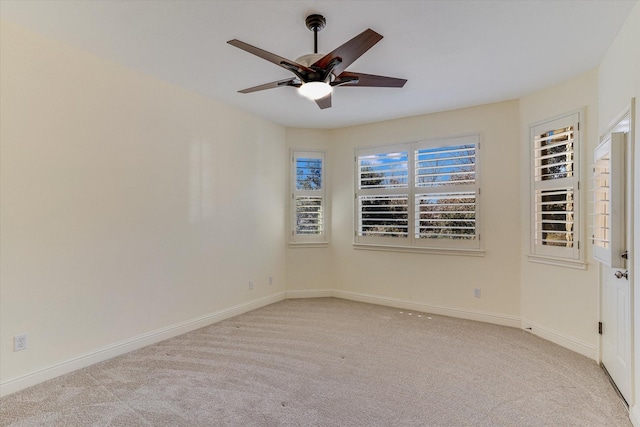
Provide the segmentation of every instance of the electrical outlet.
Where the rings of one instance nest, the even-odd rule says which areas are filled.
[[[249,289],[253,289],[254,287],[254,283],[253,281],[249,281]]]
[[[474,291],[474,297],[477,298],[481,298],[481,288],[475,288]]]
[[[27,336],[27,334],[22,334],[14,337],[14,350],[15,352],[27,349],[28,345]]]
[[[269,285],[273,285],[273,277],[271,276],[269,276]]]

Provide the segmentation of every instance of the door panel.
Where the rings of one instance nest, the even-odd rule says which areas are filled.
[[[602,327],[601,350],[601,361],[627,403],[632,403],[632,379],[633,375],[632,356],[632,307],[633,293],[631,283],[632,274],[625,250],[632,241],[628,226],[632,213],[631,200],[629,191],[631,187],[632,171],[627,162],[630,158],[630,146],[627,142],[630,129],[630,113],[626,114],[610,131],[601,138],[602,143],[596,148],[594,174],[596,174],[598,155],[602,156],[602,150],[609,141],[612,152],[619,149],[619,153],[608,157],[614,160],[609,166],[612,170],[611,177],[618,176],[607,183],[611,191],[598,195],[598,182],[596,177],[594,183],[594,200],[596,207],[594,223],[594,256],[601,264],[601,317]],[[597,208],[598,200],[603,194],[611,202],[605,207]],[[597,234],[606,235],[608,243],[598,242]],[[598,209],[606,211],[606,215],[600,215]],[[603,223],[606,231],[602,231]],[[607,255],[606,248],[611,252]]]

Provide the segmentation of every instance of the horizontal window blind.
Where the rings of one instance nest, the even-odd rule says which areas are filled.
[[[594,194],[594,213],[593,236],[593,245],[609,251],[611,236],[610,232],[611,226],[610,197],[610,153],[606,152],[601,157],[596,160],[593,170],[593,174],[594,186],[593,190]]]
[[[321,234],[323,229],[323,220],[322,197],[316,196],[297,196],[295,201],[296,207],[296,234],[303,235],[312,235]]]
[[[441,239],[445,238],[458,239],[476,239],[476,196],[474,192],[461,192],[457,193],[436,193],[428,195],[416,195],[416,238],[432,238]]]
[[[295,186],[297,190],[322,190],[322,159],[316,158],[309,158],[301,157],[295,159]]]
[[[362,156],[358,158],[358,180],[360,189],[371,189],[408,188],[408,152],[400,152],[384,153]]]
[[[321,242],[325,240],[325,210],[324,153],[309,151],[292,151],[292,233],[292,241],[296,243],[306,243]]]
[[[562,189],[558,190],[536,190],[535,214],[538,219],[536,222],[535,244],[571,248],[574,246],[574,193],[572,189]]]
[[[474,145],[461,145],[417,150],[415,154],[415,182],[418,187],[471,184],[475,183],[475,160],[476,154]]]
[[[359,196],[359,216],[358,223],[359,235],[364,236],[395,237],[407,237],[409,221],[408,216],[408,195],[403,195]]]
[[[429,247],[452,249],[479,249],[479,243],[479,185],[477,165],[479,139],[477,135],[401,144],[393,146],[356,150],[356,242],[388,245]]]
[[[625,161],[625,141],[626,137],[624,132],[610,132],[604,137],[594,151],[594,163],[592,172],[593,198],[593,213],[592,234],[593,258],[611,268],[625,268],[625,261],[622,257],[622,253],[626,250],[624,231],[625,227],[625,182],[624,177]]]
[[[535,137],[535,148],[534,152],[535,166],[535,180],[542,181],[572,177],[574,173],[574,136],[573,125],[568,127],[547,131]]]
[[[579,178],[578,133],[579,113],[575,113],[560,118],[551,120],[531,127],[531,156],[532,160],[531,177],[531,251],[533,255],[579,261],[581,255],[579,244]]]

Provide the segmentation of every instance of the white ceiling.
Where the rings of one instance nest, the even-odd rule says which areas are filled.
[[[506,1],[288,1],[120,0],[100,1],[34,0],[26,1],[0,0],[0,17],[83,50],[119,63],[289,127],[335,128],[513,99],[560,82],[596,67],[634,6],[636,0],[620,1],[535,0]],[[409,80],[403,89],[342,87],[335,88],[332,109],[320,110],[314,103],[299,96],[293,88],[287,87],[240,95],[237,90],[293,76],[286,70],[227,44],[228,40],[235,38],[292,60],[313,51],[313,35],[304,24],[305,16],[318,12],[327,18],[327,27],[319,33],[319,51],[327,53],[369,27],[385,37],[346,70],[403,78]]]

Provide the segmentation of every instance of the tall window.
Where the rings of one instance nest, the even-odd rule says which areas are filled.
[[[555,258],[562,260],[581,261],[580,241],[579,163],[579,112],[556,119],[531,126],[532,162],[532,222],[531,254],[535,256]]]
[[[470,136],[426,141],[382,147],[358,149],[356,155],[356,243],[377,245],[459,249],[479,249],[479,186],[478,163],[479,136]]]
[[[324,152],[304,151],[292,151],[292,221],[291,240],[295,243],[314,243],[326,241],[325,218],[325,193]]]

